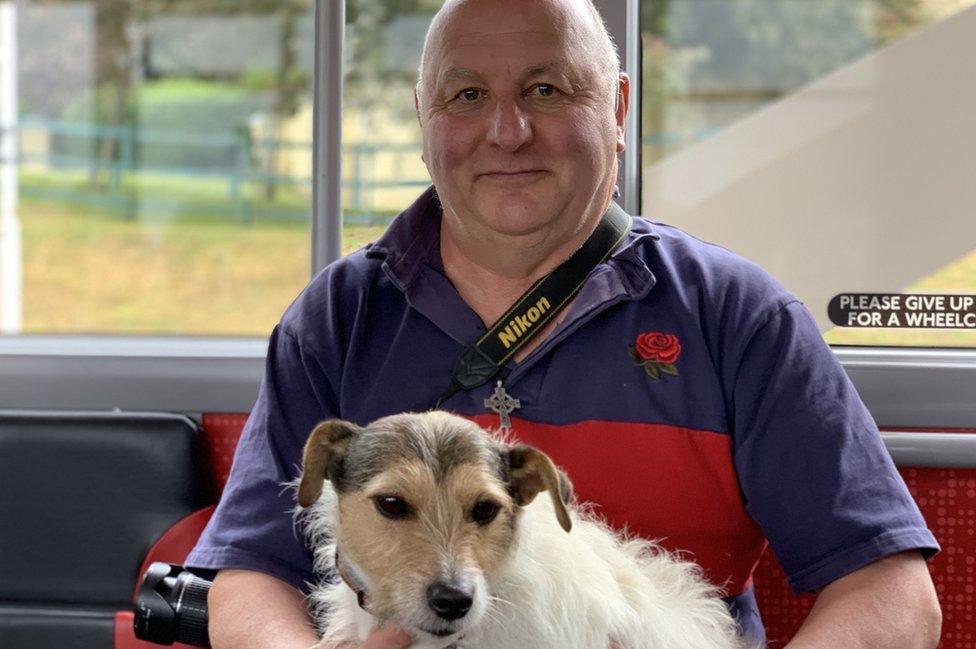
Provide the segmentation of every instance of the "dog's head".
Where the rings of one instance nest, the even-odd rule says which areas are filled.
[[[549,491],[558,523],[568,532],[572,524],[565,506],[571,496],[571,484],[546,455],[530,446],[504,444],[468,420],[440,412],[390,416],[363,428],[337,419],[319,424],[306,443],[298,498],[300,506],[311,507],[320,497],[325,479],[331,482],[339,500],[336,533],[338,568],[348,583],[365,592],[370,613],[382,620],[393,622],[409,630],[448,639],[478,625],[488,609],[493,578],[501,571],[515,542],[520,511],[542,491]]]

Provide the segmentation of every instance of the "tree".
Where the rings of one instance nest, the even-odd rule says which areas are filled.
[[[706,108],[719,114],[697,116],[702,122],[688,129],[695,131],[720,127],[752,105],[757,106],[815,80],[937,18],[936,10],[941,4],[926,0],[644,0],[641,4],[644,38],[644,131],[650,134],[663,134],[670,128],[663,123],[669,107],[681,101],[702,113]],[[664,146],[651,155],[656,158],[666,153]]]
[[[249,81],[258,89],[271,91],[274,95],[269,126],[266,130],[266,137],[270,139],[266,163],[265,198],[273,200],[278,189],[275,177],[279,156],[278,136],[282,122],[297,113],[301,104],[301,98],[308,88],[310,80],[309,73],[298,64],[297,49],[298,21],[310,15],[314,0],[147,0],[150,12],[155,15],[166,14],[199,15],[217,14],[224,15],[275,15],[279,24],[277,65],[270,76],[251,75]]]
[[[390,28],[397,22],[409,17],[417,17],[420,24],[425,28],[430,19],[443,4],[443,0],[346,0],[346,23],[351,27],[352,37],[347,43],[348,72],[345,79],[347,102],[365,111],[381,106],[389,107],[389,90],[391,86],[401,89],[412,88],[416,82],[417,68],[390,57],[388,37]],[[408,104],[401,107],[402,117],[413,119],[412,105]],[[420,43],[413,43],[410,49],[412,56],[419,56]]]

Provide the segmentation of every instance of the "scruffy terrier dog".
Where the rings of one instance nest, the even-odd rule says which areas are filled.
[[[443,412],[389,416],[364,427],[333,419],[316,426],[305,447],[296,514],[308,535],[318,572],[339,574],[343,580],[321,585],[310,595],[324,645],[363,641],[375,628],[392,622],[414,635],[418,649],[608,649],[744,649],[727,608],[693,563],[680,561],[647,541],[621,539],[602,524],[570,505],[571,484],[544,453],[528,446],[505,444],[471,422]]]

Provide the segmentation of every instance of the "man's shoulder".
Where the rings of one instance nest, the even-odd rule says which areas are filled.
[[[315,275],[285,311],[281,319],[282,327],[292,335],[298,337],[334,326],[338,321],[352,318],[363,302],[363,297],[374,291],[377,285],[384,283],[385,275],[382,270],[383,259],[368,254],[371,246],[367,245],[329,264]]]
[[[645,261],[655,275],[658,283],[665,283],[676,297],[715,313],[735,314],[748,320],[751,315],[762,319],[798,299],[758,264],[720,245],[703,240],[673,225],[641,218],[642,224],[656,235],[653,246],[644,246]]]
[[[748,278],[755,275],[775,283],[773,278],[756,263],[716,243],[706,241],[674,225],[641,217],[637,217],[647,229],[655,234],[658,246],[662,255],[680,271],[687,272],[697,269],[706,270],[722,279]]]

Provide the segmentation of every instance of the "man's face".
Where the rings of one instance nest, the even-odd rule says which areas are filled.
[[[623,123],[627,100],[616,102],[618,86],[597,72],[601,70],[585,37],[591,26],[567,30],[567,22],[585,20],[555,3],[494,0],[464,4],[446,25],[426,68],[418,106],[424,138],[424,159],[444,205],[457,217],[455,225],[476,236],[486,228],[499,234],[569,237],[583,225],[582,220],[606,202],[616,179],[615,155],[623,149]],[[626,76],[621,87],[626,94]]]

